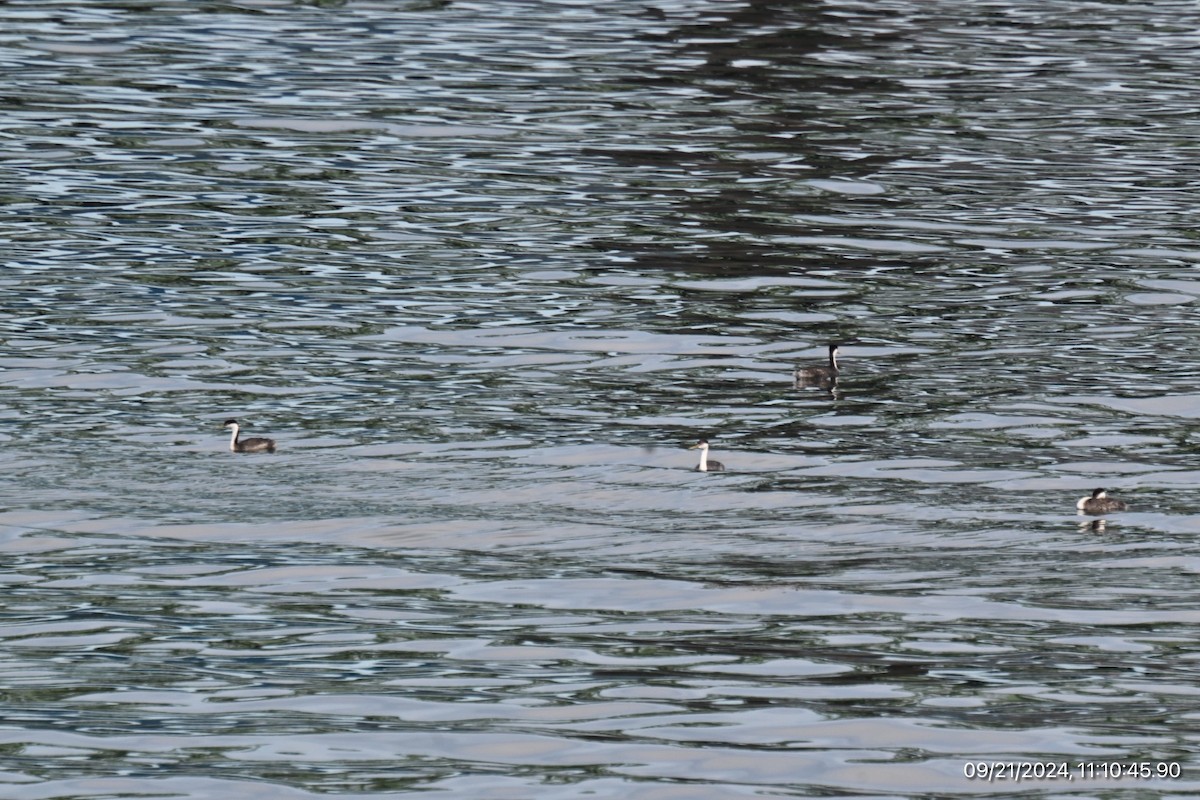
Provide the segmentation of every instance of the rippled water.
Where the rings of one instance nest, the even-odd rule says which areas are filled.
[[[1197,794],[1200,360],[1195,191],[1198,175],[1194,7],[1177,2],[670,2],[653,5],[525,2],[166,3],[20,3],[0,6],[4,269],[0,270],[0,541],[5,599],[0,625],[0,795],[13,798],[214,797],[694,798],[1003,795],[1136,797]],[[967,780],[969,763],[1067,762],[1073,780]],[[219,423],[230,416],[281,443],[276,456],[233,456]],[[837,387],[794,387],[794,364],[820,363],[828,340],[844,342]],[[1074,514],[1075,499],[1098,485],[1130,501],[1132,511],[1095,524]],[[1081,763],[1180,765],[1176,781],[1082,772]],[[702,435],[729,471],[700,475],[687,447]]]

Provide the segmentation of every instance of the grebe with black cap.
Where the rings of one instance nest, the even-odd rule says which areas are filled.
[[[1090,515],[1101,515],[1113,512],[1127,510],[1127,504],[1120,500],[1108,497],[1106,489],[1098,488],[1093,490],[1091,497],[1082,497],[1077,502],[1077,509],[1080,513]]]
[[[837,358],[840,351],[838,343],[828,343],[828,366],[796,367],[793,376],[796,386],[818,383],[828,383],[836,379],[839,373]]]
[[[255,437],[244,439],[239,438],[240,425],[236,419],[228,419],[223,423],[223,427],[232,429],[232,434],[230,442],[230,448],[232,452],[243,453],[256,453],[261,452],[274,453],[277,445],[273,439],[260,437]]]
[[[706,438],[701,438],[697,443],[689,448],[691,450],[700,450],[700,458],[697,470],[702,472],[715,471],[725,471],[725,466],[720,462],[708,459],[709,444]]]

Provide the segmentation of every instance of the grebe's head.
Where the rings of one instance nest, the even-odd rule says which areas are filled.
[[[1098,488],[1093,490],[1092,495],[1092,499],[1102,499],[1107,497],[1107,493],[1106,489],[1102,488]]]
[[[688,448],[690,450],[701,449],[705,449],[705,450],[709,448],[709,444],[706,438],[700,438],[696,444]]]
[[[831,355],[835,355],[840,353],[840,344],[838,343],[832,342],[828,344],[828,348]]]
[[[226,428],[231,427],[236,427],[239,423],[234,419],[228,419],[223,423],[222,427]]]

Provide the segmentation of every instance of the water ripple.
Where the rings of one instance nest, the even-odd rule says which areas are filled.
[[[740,798],[773,795],[1010,793],[1010,784],[966,781],[968,761],[1186,762],[1192,751],[1199,482],[1193,461],[1200,355],[1194,332],[1194,31],[1177,4],[833,2],[820,6],[674,0],[649,6],[535,2],[65,4],[49,0],[0,8],[3,164],[0,388],[0,548],[6,556],[0,658],[7,698],[0,779],[5,797],[368,797],[434,790],[456,797]],[[235,457],[219,424],[231,416],[281,443],[275,456]],[[1075,515],[1075,499],[1099,484],[1130,501],[1131,511],[1102,521]],[[838,382],[795,387],[793,367],[823,362],[829,341],[843,344]],[[687,447],[702,435],[729,472],[700,474]],[[1077,776],[1068,793],[1130,790],[1131,781]],[[1197,793],[1194,774],[1136,785],[1142,792]]]

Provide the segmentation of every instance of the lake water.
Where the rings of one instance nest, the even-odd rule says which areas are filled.
[[[0,795],[17,800],[56,798],[606,798],[716,800],[789,796],[1199,796],[1200,272],[1195,7],[1185,3],[668,0],[662,3],[500,2],[31,2],[0,6],[3,267],[0,271],[0,581]],[[232,455],[220,423],[231,417],[280,443],[276,455]],[[822,364],[827,341],[843,343],[837,386],[793,386],[795,364]],[[1075,515],[1075,499],[1102,485],[1132,506],[1102,522]],[[1065,764],[1067,772],[1018,780],[983,764]],[[704,435],[728,472],[701,474],[688,447]]]

